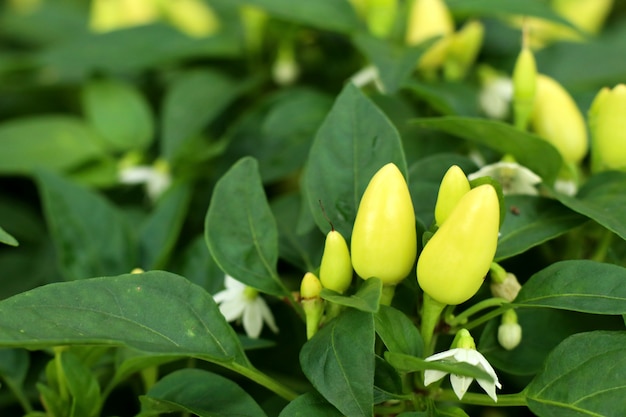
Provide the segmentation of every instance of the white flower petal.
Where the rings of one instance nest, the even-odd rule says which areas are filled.
[[[258,304],[258,309],[260,312],[263,320],[274,333],[278,333],[279,330],[276,324],[272,313],[267,304],[263,298],[259,296],[256,301]]]
[[[447,372],[436,370],[428,369],[424,371],[424,385],[427,386],[435,382],[440,380],[445,377],[446,374],[447,376]]]
[[[145,183],[149,181],[153,174],[154,169],[149,166],[145,166],[135,166],[122,169],[119,173],[118,176],[120,182],[126,184],[141,184]]]
[[[220,311],[229,323],[240,318],[245,312],[246,304],[240,300],[236,299],[231,299],[223,302],[219,307]]]
[[[224,281],[224,285],[226,289],[230,289],[237,290],[243,292],[246,286],[242,283],[229,275],[225,275]]]
[[[468,175],[470,181],[477,178],[489,176],[500,182],[502,186],[503,194],[508,195],[536,195],[539,193],[534,186],[542,182],[539,176],[527,168],[515,162],[501,161],[483,167],[477,171]]]
[[[460,349],[452,349],[432,355],[425,359],[425,361],[435,361],[445,359],[451,357],[455,357],[455,355]]]
[[[495,402],[497,402],[496,387],[493,382],[481,379],[476,379],[479,384],[483,389],[494,401]],[[502,388],[501,387],[498,383],[498,388]]]
[[[472,377],[463,376],[452,374],[451,373],[450,378],[451,384],[454,391],[458,398],[461,400],[467,391],[469,387],[473,380]]]
[[[248,303],[243,313],[243,326],[246,333],[249,337],[255,339],[260,336],[263,324],[262,316],[258,303],[252,302],[253,303]]]

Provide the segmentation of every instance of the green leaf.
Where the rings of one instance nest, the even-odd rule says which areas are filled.
[[[377,71],[386,93],[391,94],[395,92],[406,83],[415,69],[420,58],[424,52],[431,44],[431,42],[427,42],[416,47],[409,47],[378,38],[367,33],[359,32],[353,36],[353,42],[369,59],[376,67]]]
[[[141,264],[144,269],[161,269],[165,266],[177,240],[184,221],[187,214],[188,208],[191,198],[191,188],[189,184],[180,183],[175,185],[171,188],[158,200],[158,204],[148,218],[142,223],[139,239],[141,260]]]
[[[316,393],[309,392],[302,395],[289,403],[280,413],[279,417],[343,417],[343,414]]]
[[[364,281],[358,290],[355,295],[345,296],[329,289],[323,288],[320,295],[325,300],[330,301],[336,304],[351,307],[361,311],[373,313],[378,312],[380,300],[382,293],[382,282],[380,279],[373,277]]]
[[[216,183],[205,221],[205,237],[210,250],[216,262],[224,272],[249,286],[273,295],[282,296],[288,291],[280,281],[276,269],[278,254],[278,239],[276,222],[270,209],[261,181],[256,160],[249,157],[244,157],[232,166],[228,172]]]
[[[145,395],[140,397],[142,407],[139,416],[162,415],[161,413],[168,413],[180,411],[194,414],[200,417],[225,417],[229,416],[266,417],[265,413],[252,397],[234,382],[222,376],[201,369],[181,369],[166,376],[156,383]]]
[[[101,196],[95,192],[77,185],[51,172],[38,171],[36,175],[47,221],[58,253],[63,274],[68,281],[96,276],[122,274],[135,268],[135,246],[130,227],[126,220],[116,208]]]
[[[419,332],[413,322],[402,312],[392,307],[382,305],[374,317],[376,331],[389,351],[405,354],[418,357],[422,355],[423,347],[423,342]]]
[[[0,374],[2,381],[2,385],[10,390],[10,391],[26,398],[26,394],[23,387],[30,365],[30,355],[28,351],[24,349],[0,349]]]
[[[427,119],[416,119],[412,121],[420,127],[439,130],[486,146],[503,154],[510,154],[520,163],[536,173],[548,184],[552,184],[556,178],[561,168],[562,162],[561,156],[556,149],[546,141],[535,135],[524,132],[508,124],[502,122],[484,119],[459,117],[440,117]]]
[[[217,117],[227,106],[233,102],[244,89],[241,82],[216,71],[202,70],[197,70],[184,73],[177,77],[169,87],[163,103],[161,150],[164,157],[170,161],[174,160],[184,152],[184,148],[193,137],[201,133],[203,129]]]
[[[0,124],[0,169],[0,174],[31,174],[36,168],[47,168],[53,170],[67,170],[78,166],[91,160],[102,157],[104,153],[102,142],[94,130],[80,120],[69,116],[32,116],[13,120]]]
[[[107,386],[116,386],[134,374],[148,368],[155,367],[184,358],[184,355],[174,355],[147,353],[127,348],[118,348],[115,352],[115,371],[112,379]]]
[[[596,331],[571,336],[565,340],[551,353],[546,362],[544,371],[536,376],[528,386],[526,391],[528,406],[536,415],[545,416],[573,417],[585,415],[594,416],[608,416],[621,414],[624,408],[624,397],[626,393],[626,385],[623,377],[626,372],[626,335],[624,331],[616,332]]]
[[[12,246],[19,246],[19,242],[11,235],[7,232],[1,227],[0,228],[0,243],[3,243]]]
[[[303,179],[303,187],[311,211],[319,228],[325,233],[330,230],[330,226],[318,202],[323,204],[326,214],[336,229],[349,241],[359,202],[372,176],[385,164],[394,162],[406,177],[406,164],[401,141],[398,132],[389,120],[357,87],[349,82],[343,90],[320,128],[312,145]]]
[[[373,417],[374,361],[374,343],[375,339],[374,324],[372,314],[350,309],[344,312],[318,331],[315,336],[304,345],[300,353],[300,362],[304,373],[318,391],[343,414],[349,416]]]
[[[556,200],[533,196],[506,196],[504,201],[506,208],[506,215],[500,230],[500,235],[495,260],[500,261],[524,252],[529,249],[556,237],[582,224],[586,218],[567,208]]]
[[[87,119],[95,129],[108,143],[113,149],[119,151],[138,150],[146,148],[152,140],[154,135],[154,125],[152,113],[149,104],[140,91],[132,85],[111,79],[102,79],[88,82],[84,87],[82,93],[82,100],[83,110]]]
[[[544,307],[570,310],[595,314],[617,315],[626,314],[626,269],[619,266],[586,260],[572,260],[555,263],[533,275],[523,286],[513,304],[522,307]]]
[[[298,2],[294,2],[290,0],[237,0],[232,3],[250,5],[259,7],[272,16],[286,20],[293,23],[298,23],[312,26],[318,28],[345,33],[349,33],[354,31],[360,27],[360,23],[354,10],[347,1],[323,0]]]
[[[242,350],[237,337],[230,325],[225,321],[212,297],[199,287],[180,276],[161,271],[154,271],[141,274],[131,274],[51,284],[15,296],[0,302],[0,346],[10,347],[19,346],[33,349],[61,345],[92,344],[125,346],[145,352],[168,355],[194,356],[226,366],[231,363],[247,366],[248,362]]]
[[[66,384],[72,398],[72,413],[77,416],[94,417],[99,415],[101,398],[99,385],[97,380],[91,369],[81,362],[79,358],[71,352],[63,351],[59,358],[63,372],[63,383]]]
[[[401,353],[387,351],[384,356],[387,361],[396,369],[400,372],[416,372],[431,369],[462,376],[466,376],[478,379],[484,379],[488,381],[492,381],[492,377],[487,372],[476,366],[462,362],[434,361],[427,361],[424,359]]]
[[[558,14],[550,5],[540,0],[474,0],[470,1],[460,0],[446,0],[447,5],[454,14],[465,15],[478,15],[482,17],[487,16],[502,17],[502,15],[520,15],[533,16],[574,27],[571,23]]]
[[[519,323],[522,328],[522,341],[515,349],[509,351],[502,348],[497,339],[498,328],[501,322],[500,316],[488,322],[477,343],[478,349],[494,367],[501,370],[514,375],[533,375],[541,370],[547,356],[555,347],[567,337],[576,333],[595,330],[613,330],[625,328],[620,316],[614,316],[602,317],[601,321],[597,315],[579,313],[571,311],[542,308],[521,308],[516,310]]]
[[[615,233],[626,240],[626,195],[624,192],[626,185],[626,173],[613,171],[598,174],[590,177],[579,191],[575,197],[558,194],[554,195],[560,202],[571,209],[592,219],[601,225]]]
[[[224,288],[224,273],[216,263],[208,249],[204,236],[198,236],[185,248],[179,265],[174,265],[175,269],[173,271],[185,277],[194,283],[200,286],[212,295]]]
[[[379,404],[391,400],[403,398],[408,399],[411,397],[402,394],[403,390],[402,380],[398,372],[387,362],[379,356],[375,356],[375,378],[374,382],[375,386],[374,399],[374,404]]]
[[[436,110],[444,115],[451,116],[462,116],[475,117],[479,115],[479,109],[477,103],[478,90],[466,83],[443,82],[435,83],[431,82],[427,83],[423,82],[412,81],[406,85],[406,89],[421,99],[425,101]]]

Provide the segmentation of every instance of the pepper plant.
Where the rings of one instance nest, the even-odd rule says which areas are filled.
[[[622,416],[626,407],[626,161],[625,156],[626,6],[612,0],[313,0],[8,0],[0,4],[0,406],[1,416],[53,417],[148,416],[352,417],[517,416]]]

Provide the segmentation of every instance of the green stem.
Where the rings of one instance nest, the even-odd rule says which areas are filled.
[[[434,350],[434,332],[439,320],[441,314],[446,305],[431,298],[428,294],[424,293],[424,297],[423,302],[421,318],[421,328],[420,330],[424,345],[424,357],[430,356]]]
[[[57,382],[59,386],[59,394],[61,398],[65,401],[69,400],[69,393],[67,388],[65,375],[63,367],[62,368],[61,357],[62,353],[65,348],[63,347],[53,347],[55,358],[54,358],[57,377]]]
[[[504,313],[508,307],[500,307],[472,321],[468,323],[463,326],[465,329],[469,330],[478,326]]]
[[[451,326],[455,326],[462,325],[467,323],[469,317],[475,314],[484,309],[494,307],[499,307],[509,302],[502,298],[493,297],[493,298],[486,299],[470,307],[466,310],[456,316],[449,317],[445,317],[445,322]]]
[[[475,393],[466,393],[460,402],[465,404],[489,406],[494,407],[527,406],[526,398],[523,393],[498,395],[498,401],[494,402],[488,395]],[[455,393],[451,390],[442,390],[437,394],[436,401],[453,401],[457,402],[459,401]]]
[[[598,242],[596,249],[591,256],[590,259],[599,262],[604,262],[613,237],[613,233],[608,230],[604,230],[601,237]]]
[[[13,394],[21,406],[27,414],[32,412],[33,408],[30,402],[24,392],[21,386],[14,384],[12,380],[8,378],[4,378],[4,382]]]
[[[288,401],[292,401],[299,396],[299,394],[251,366],[252,365],[246,366],[234,363],[229,366],[229,368],[238,373],[261,385]]]
[[[396,285],[383,285],[382,290],[381,298],[379,304],[382,305],[390,306],[392,301],[395,294]]]

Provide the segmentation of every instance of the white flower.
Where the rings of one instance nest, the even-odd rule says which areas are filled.
[[[225,275],[225,285],[226,289],[219,292],[213,296],[215,302],[219,304],[220,311],[229,323],[241,319],[246,334],[251,338],[257,338],[260,336],[264,321],[275,334],[279,331],[271,311],[264,300],[254,288],[245,285],[230,276]]]
[[[500,161],[495,163],[484,166],[479,170],[467,176],[470,181],[477,178],[488,176],[496,180],[501,184],[504,195],[539,195],[535,185],[541,183],[541,178],[529,169],[515,162]]]
[[[130,185],[139,184],[144,184],[149,197],[153,202],[168,189],[172,181],[167,164],[163,161],[156,161],[153,166],[141,165],[128,166],[120,169],[118,176],[121,183]]]
[[[350,80],[357,88],[362,88],[371,83],[373,83],[377,90],[381,93],[385,93],[385,89],[380,78],[379,72],[376,66],[371,65],[361,69],[350,78]]]
[[[513,96],[513,84],[511,79],[503,76],[499,76],[487,81],[482,88],[479,95],[479,102],[486,115],[491,118],[501,120],[508,117],[510,104]]]
[[[494,370],[484,356],[474,349],[462,348],[456,348],[433,355],[425,359],[427,361],[440,361],[457,363],[464,362],[478,367],[486,372],[492,377],[493,381],[481,379],[476,380],[486,393],[497,403],[497,398],[495,390],[496,387],[501,388],[501,385]],[[459,399],[462,399],[474,378],[466,376],[451,374],[450,379],[453,390]],[[424,384],[427,386],[442,379],[447,373],[443,371],[426,369],[424,373]]]

